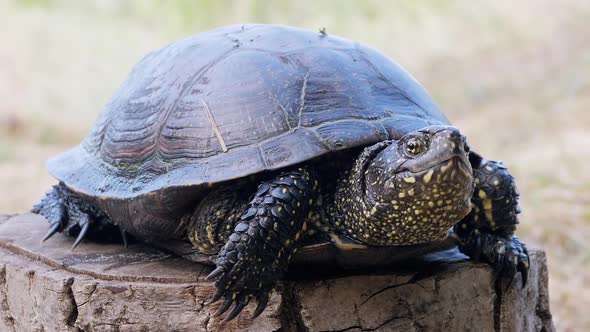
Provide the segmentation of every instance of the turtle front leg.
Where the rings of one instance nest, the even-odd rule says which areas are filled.
[[[317,196],[318,183],[304,167],[291,171],[285,172],[270,181],[260,184],[247,210],[241,217],[241,221],[235,227],[228,240],[219,253],[216,261],[217,267],[207,278],[216,280],[217,294],[209,301],[212,303],[222,298],[224,300],[215,315],[220,315],[227,311],[234,302],[234,309],[226,316],[225,321],[230,320],[237,316],[253,297],[259,302],[252,318],[259,315],[265,309],[271,291],[278,280],[282,278],[289,264],[291,257],[301,245],[301,238],[307,228],[306,219]]]
[[[459,248],[463,253],[476,260],[482,259],[492,265],[496,275],[508,279],[507,288],[518,271],[522,274],[522,286],[526,283],[529,264],[529,259],[526,247],[514,234],[518,220],[517,216],[520,212],[518,201],[519,194],[516,189],[514,178],[509,173],[503,163],[484,159],[476,153],[471,152],[470,159],[474,173],[475,185],[474,194],[472,200],[473,208],[469,215],[454,227],[455,236],[459,239]]]

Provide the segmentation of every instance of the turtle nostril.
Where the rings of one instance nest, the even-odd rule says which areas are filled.
[[[467,149],[469,149],[469,147],[467,145],[467,140],[465,136],[457,129],[454,130],[453,129],[449,135],[449,139],[453,142],[454,142],[459,146],[461,146]]]
[[[465,140],[464,141],[464,137],[458,129],[454,128],[453,128],[449,130],[448,129],[447,135],[449,141],[453,142],[458,145],[462,146]]]

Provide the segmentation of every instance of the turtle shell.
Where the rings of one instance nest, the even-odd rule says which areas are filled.
[[[123,199],[171,188],[192,186],[199,187],[293,165],[337,151],[397,138],[410,131],[433,124],[449,124],[447,120],[419,83],[397,64],[376,50],[340,37],[279,25],[236,25],[224,27],[179,40],[150,53],[136,65],[125,82],[103,110],[91,131],[80,145],[48,161],[48,167],[51,174],[74,190],[93,197]]]

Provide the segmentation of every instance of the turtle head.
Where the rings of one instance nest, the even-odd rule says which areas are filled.
[[[473,174],[468,158],[469,148],[464,137],[457,128],[449,126],[431,126],[407,134],[376,153],[366,166],[365,175],[365,201],[373,205],[371,212],[374,230],[373,235],[365,236],[368,243],[384,245],[406,245],[430,242],[442,239],[446,236],[448,229],[469,213],[471,206],[471,198],[473,191]]]

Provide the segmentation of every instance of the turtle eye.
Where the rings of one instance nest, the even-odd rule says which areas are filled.
[[[427,148],[427,142],[419,138],[413,137],[407,140],[405,144],[405,149],[408,155],[415,156],[420,154],[424,152]]]

